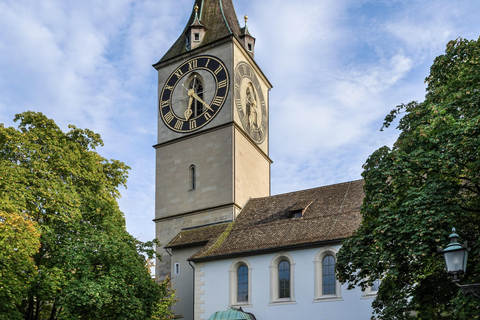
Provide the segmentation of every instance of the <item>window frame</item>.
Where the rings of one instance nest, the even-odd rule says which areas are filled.
[[[248,260],[243,258],[239,258],[234,261],[231,265],[229,271],[230,288],[229,297],[229,307],[252,307],[252,268]],[[248,280],[247,287],[248,285],[247,301],[238,301],[238,269],[242,266],[244,266],[248,269],[247,274]]]
[[[196,189],[197,178],[196,176],[197,172],[196,167],[193,163],[189,167],[188,171],[189,181],[189,189],[187,190],[191,191]]]
[[[367,286],[363,292],[362,298],[375,298],[378,292],[378,290],[373,290],[373,286]],[[378,281],[378,287],[380,287],[381,281],[381,279],[377,279],[372,282],[374,282]]]
[[[329,300],[327,301],[338,300],[343,300],[341,293],[341,284],[335,276],[335,294],[323,294],[323,261],[325,257],[329,256],[333,256],[335,263],[337,262],[336,255],[338,251],[331,247],[322,248],[316,255],[314,261],[314,301],[322,301]]]
[[[287,253],[282,252],[274,256],[271,261],[269,268],[270,268],[270,305],[275,304],[288,304],[295,303],[295,296],[294,287],[295,289],[294,280],[294,267],[295,265],[292,257]],[[283,261],[287,261],[290,265],[290,280],[289,284],[290,292],[290,297],[286,298],[280,298],[280,288],[279,281],[280,283],[279,274],[279,264]]]
[[[180,262],[176,262],[175,264],[174,262],[174,275],[179,275],[180,273]]]

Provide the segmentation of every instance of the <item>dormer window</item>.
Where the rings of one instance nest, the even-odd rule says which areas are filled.
[[[288,212],[288,217],[293,219],[296,218],[302,218],[305,214],[307,211],[308,207],[316,200],[307,199],[309,200],[301,200],[296,203],[289,208],[287,212]]]
[[[194,33],[194,41],[198,42],[199,40],[200,42],[200,33]]]
[[[249,52],[252,52],[253,51],[253,47],[251,43],[248,43],[247,48]]]
[[[304,215],[303,214],[302,210],[298,210],[291,212],[291,217],[294,218],[300,218]]]

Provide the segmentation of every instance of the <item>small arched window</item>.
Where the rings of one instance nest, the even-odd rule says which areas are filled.
[[[279,288],[279,296],[278,296],[280,299],[285,298],[290,298],[290,263],[286,260],[281,260],[278,266]]]
[[[242,265],[238,268],[237,275],[237,301],[240,302],[248,302],[248,270],[247,266],[243,265]]]
[[[194,190],[196,187],[196,169],[195,165],[191,165],[189,169],[190,190]]]
[[[335,258],[331,255],[327,255],[323,258],[322,265],[322,287],[323,295],[332,295],[336,294],[336,290],[335,267]]]
[[[190,83],[188,87],[188,89],[193,89],[195,94],[201,99],[203,100],[204,98],[204,93],[202,81],[196,76],[198,75],[194,75],[194,76]],[[192,101],[192,105],[191,107],[193,112],[192,117],[196,117],[202,114],[203,112],[203,104],[197,99],[193,99]]]

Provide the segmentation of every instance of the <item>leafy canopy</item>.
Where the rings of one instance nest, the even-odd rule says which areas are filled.
[[[401,104],[386,117],[384,127],[388,127],[397,116],[404,113],[397,126],[401,132],[392,149],[384,146],[373,153],[364,164],[365,196],[362,208],[363,221],[357,232],[345,241],[338,255],[338,275],[342,282],[348,282],[350,287],[358,285],[364,288],[376,279],[381,279],[381,286],[373,305],[378,319],[411,319],[412,314],[421,319],[437,319],[446,314],[456,319],[479,319],[478,300],[474,295],[462,295],[446,274],[444,260],[437,252],[437,246],[446,246],[452,227],[456,227],[458,233],[471,247],[467,271],[461,283],[480,283],[480,61],[480,41],[459,39],[447,43],[445,54],[436,58],[426,79],[428,84],[424,101]]]
[[[116,199],[120,196],[118,188],[126,185],[128,165],[116,160],[106,160],[94,150],[103,144],[100,136],[87,129],[80,129],[70,125],[70,131],[65,133],[51,120],[40,113],[26,112],[16,116],[15,121],[19,122],[18,129],[0,126],[0,311],[3,319],[148,319],[162,311],[161,316],[169,316],[169,311],[164,307],[175,303],[168,282],[158,284],[152,279],[146,266],[146,258],[153,258],[155,242],[141,243],[127,233],[123,214],[119,209]]]

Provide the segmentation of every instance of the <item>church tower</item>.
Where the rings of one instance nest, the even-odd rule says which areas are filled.
[[[254,60],[255,39],[250,34],[246,25],[247,19],[245,15],[245,28],[240,26],[231,0],[196,0],[189,21],[178,39],[162,58],[154,66],[158,73],[158,142],[154,147],[156,151],[156,199],[155,210],[156,236],[163,247],[183,229],[234,220],[242,208],[251,197],[270,196],[269,119],[269,104],[268,96],[271,85]],[[169,253],[158,247],[158,253],[162,255],[162,261],[157,261],[156,274],[162,280],[172,269]]]

